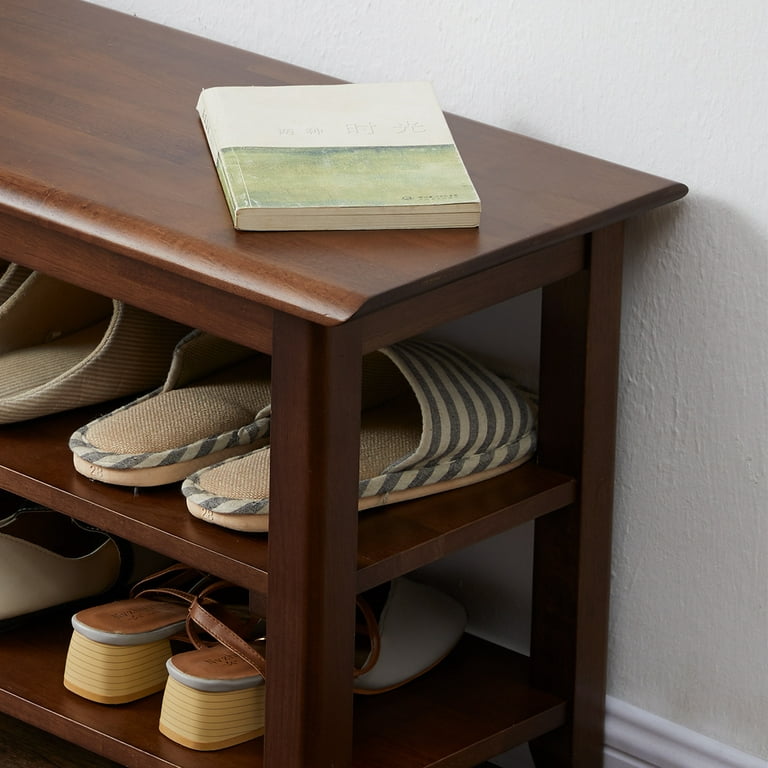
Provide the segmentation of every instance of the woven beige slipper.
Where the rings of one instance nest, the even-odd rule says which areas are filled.
[[[34,272],[0,308],[0,423],[13,423],[101,402],[143,391],[158,385],[163,380],[175,343],[190,329],[179,324],[47,276]]]
[[[412,340],[381,349],[363,363],[363,409],[361,421],[359,510],[417,498],[472,484],[508,471],[530,459],[536,446],[536,408],[532,397],[453,347],[435,342]],[[270,448],[266,447],[241,456],[214,464],[190,475],[181,486],[190,512],[196,517],[227,528],[242,531],[263,532],[268,530]],[[386,364],[374,366],[387,384],[380,385],[364,373],[376,361]],[[393,370],[399,378],[399,385],[390,388]],[[377,395],[371,398],[368,384]]]
[[[93,479],[124,486],[155,486],[179,481],[195,470],[226,458],[253,450],[266,444],[270,423],[270,358],[239,345],[195,330],[177,345],[168,377],[162,388],[96,419],[77,430],[69,441],[77,471]]]

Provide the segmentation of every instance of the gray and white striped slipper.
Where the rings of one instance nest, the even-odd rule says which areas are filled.
[[[384,348],[366,358],[364,365],[361,437],[359,510],[429,495],[471,484],[513,469],[531,458],[536,446],[536,407],[532,397],[510,382],[498,376],[461,351],[443,343],[413,339]],[[268,530],[270,449],[266,447],[205,468],[189,476],[181,486],[192,515],[227,528],[244,531],[264,531]],[[394,371],[399,384],[392,385]],[[369,389],[377,393],[370,398]]]
[[[177,482],[201,467],[266,445],[270,423],[270,358],[242,346],[199,331],[192,331],[177,345],[165,383],[161,388],[90,422],[73,433],[69,442],[76,470],[89,478],[116,485],[145,487]]]

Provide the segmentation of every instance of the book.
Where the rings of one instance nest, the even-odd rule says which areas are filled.
[[[223,86],[203,89],[196,105],[235,229],[268,231],[293,230],[432,228],[479,226],[481,202],[455,144],[430,82],[277,86]]]

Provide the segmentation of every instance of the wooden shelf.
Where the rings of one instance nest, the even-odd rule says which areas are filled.
[[[265,538],[239,534],[195,519],[188,513],[178,484],[137,490],[95,482],[75,472],[68,440],[73,431],[112,407],[108,404],[96,408],[80,409],[24,423],[0,427],[0,486],[22,497],[57,510],[178,560],[189,563],[263,593],[267,591],[267,547]]]
[[[576,497],[576,482],[571,478],[539,466],[532,461],[514,470],[487,481],[445,493],[361,513],[358,536],[358,583],[360,592],[397,575],[403,574],[439,559],[452,552],[480,541],[573,503]]]
[[[565,702],[529,687],[527,659],[468,634],[446,660],[421,678],[397,690],[381,695],[355,697],[353,766],[361,768],[421,768],[456,765],[472,765],[561,725],[565,719]],[[70,630],[67,613],[54,621],[49,617],[35,620],[28,625],[4,634],[0,643],[0,666],[3,670],[0,697],[1,710],[128,766],[181,766],[188,768],[261,768],[261,739],[218,752],[206,753],[186,749],[165,738],[157,729],[161,693],[127,705],[108,706],[91,703],[67,691],[61,682]],[[503,676],[506,684],[498,686],[499,677]]]
[[[26,423],[0,427],[0,487],[185,562],[193,562],[205,569],[266,594],[268,570],[268,536],[227,531],[190,516],[177,484],[156,488],[134,489],[109,485],[89,480],[74,470],[68,443],[70,433],[112,405],[96,408],[80,409]],[[515,470],[479,484],[409,502],[360,512],[358,543],[358,592],[435,561],[450,553],[570,504],[575,500],[576,483],[567,476],[547,470],[531,461]]]
[[[471,766],[557,728],[565,722],[567,708],[563,700],[532,688],[528,682],[528,663],[525,657],[474,637],[467,635],[451,655],[428,674],[396,691],[378,696],[355,697],[355,768],[415,768],[462,765]]]

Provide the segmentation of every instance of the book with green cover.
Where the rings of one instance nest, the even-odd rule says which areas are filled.
[[[268,231],[291,230],[428,228],[479,226],[481,203],[455,144],[431,86],[428,82],[284,86],[228,86],[203,89],[197,107],[235,229]]]

